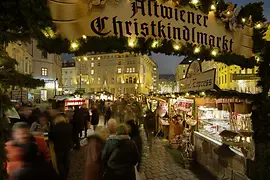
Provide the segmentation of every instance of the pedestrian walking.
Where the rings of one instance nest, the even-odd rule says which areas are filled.
[[[50,137],[54,144],[54,150],[56,155],[56,159],[57,167],[59,174],[63,179],[67,179],[69,171],[70,159],[70,151],[73,147],[72,136],[72,125],[68,123],[68,121],[64,116],[60,115],[59,115],[54,119],[54,123],[52,129],[51,135]]]
[[[62,178],[58,176],[56,172],[51,165],[42,158],[42,157],[38,156],[38,148],[36,144],[32,142],[29,142],[29,143],[18,145],[18,148],[21,153],[22,161],[23,162],[21,167],[13,171],[10,175],[9,179],[12,180],[58,180],[62,180]]]
[[[86,106],[86,104],[84,104],[80,109],[80,111],[83,115],[84,125],[84,129],[85,133],[84,131],[85,135],[84,133],[85,139],[87,136],[88,125],[90,121],[90,116],[89,111]],[[82,137],[82,131],[80,134],[80,137]]]
[[[35,143],[37,146],[39,155],[45,160],[49,163],[51,159],[50,154],[50,152],[46,142],[45,141],[42,137],[32,136],[30,133],[29,127],[27,123],[23,122],[17,122],[19,123],[15,123],[12,129],[12,140],[6,143],[6,145],[5,150],[6,148],[8,162],[7,163],[7,170],[8,174],[10,174],[15,170],[22,167],[23,163],[22,158],[22,154],[19,146],[22,145],[29,143]]]
[[[104,168],[103,164],[101,160],[102,151],[105,145],[105,142],[108,136],[109,136],[109,132],[107,129],[100,126],[99,125],[96,129],[95,133],[89,137],[88,138],[87,157],[86,163],[85,178],[83,179],[88,180],[102,180],[103,178]]]
[[[49,133],[51,129],[50,127],[51,125],[49,121],[47,116],[45,114],[41,114],[38,118],[38,120],[34,122],[33,123],[31,126],[30,130],[32,134],[39,136],[43,136],[46,132],[47,134]]]
[[[105,113],[104,126],[105,126],[111,117],[112,115],[112,111],[110,106],[108,106]]]
[[[142,153],[142,139],[140,135],[139,128],[135,122],[134,120],[130,120],[126,122],[128,129],[128,133],[131,139],[132,140],[134,141],[138,149],[138,151],[141,157]],[[140,171],[141,158],[140,158],[137,166],[137,170]]]
[[[94,106],[91,112],[92,112],[91,123],[92,126],[93,124],[94,131],[99,123],[99,114],[98,109]]]
[[[155,114],[150,110],[148,110],[146,114],[146,116],[144,120],[144,124],[145,132],[146,134],[149,147],[150,150],[152,150],[153,139],[154,137],[154,133],[156,125],[155,120]]]
[[[110,119],[107,124],[108,129],[111,135],[116,134],[117,121],[114,119]]]
[[[72,120],[71,123],[73,126],[72,132],[73,140],[73,141],[75,145],[74,149],[77,150],[81,149],[80,148],[80,142],[79,135],[83,129],[84,127],[84,116],[81,112],[78,106],[75,106],[74,115]]]
[[[114,180],[118,179],[129,180],[136,180],[135,168],[133,167],[139,162],[140,156],[138,150],[135,143],[130,138],[128,134],[128,130],[126,125],[119,125],[116,129],[116,135],[110,135],[106,143],[104,150],[102,154],[102,160],[105,166],[105,170],[104,177],[105,180]]]

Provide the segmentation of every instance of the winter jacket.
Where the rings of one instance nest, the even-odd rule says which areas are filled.
[[[15,170],[22,167],[22,153],[21,148],[17,146],[15,141],[10,141],[6,143],[6,147],[5,147],[7,154],[8,163],[7,164],[7,170],[8,174],[10,174]],[[45,142],[43,138],[34,136],[36,137],[31,137],[31,141],[35,142],[37,145],[40,156],[44,158],[43,159],[49,162],[51,158],[50,156],[50,152],[46,142]]]
[[[104,167],[101,160],[102,151],[105,145],[105,143],[99,136],[93,135],[88,138],[87,158],[86,162],[85,177],[84,179],[87,180],[101,180],[103,179]]]
[[[75,110],[74,113],[73,119],[71,123],[73,126],[73,130],[76,132],[81,132],[84,128],[84,114],[80,108],[79,110]]]
[[[98,125],[99,123],[99,114],[97,109],[93,109],[92,112],[91,126],[92,125]]]
[[[55,152],[66,152],[70,150],[73,146],[72,137],[72,125],[68,123],[62,122],[59,123],[52,127],[52,130],[50,138],[54,143],[54,148]]]
[[[62,180],[57,174],[51,165],[43,159],[39,157],[38,157],[33,162],[25,164],[23,167],[19,168],[12,172],[9,179],[12,180]]]
[[[156,124],[155,121],[155,114],[151,112],[148,112],[145,118],[144,123],[145,128],[146,132],[150,133],[151,132],[155,131]]]
[[[140,156],[137,148],[134,142],[135,141],[132,141],[128,135],[111,135],[108,139],[106,144],[102,155],[102,159],[105,164],[105,173],[104,178],[107,180],[122,179],[135,180],[136,178],[134,166],[139,162]]]

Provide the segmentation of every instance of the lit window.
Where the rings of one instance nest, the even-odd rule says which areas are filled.
[[[135,68],[132,68],[133,74],[135,72]]]
[[[100,78],[98,78],[98,84],[100,84]]]
[[[100,60],[100,57],[98,57],[98,60]]]
[[[118,68],[118,73],[122,73],[122,69],[120,68]]]
[[[93,75],[94,74],[94,70],[91,70],[91,74]]]
[[[91,63],[91,67],[94,67],[94,63]]]
[[[127,73],[129,73],[129,68],[127,68]]]
[[[156,68],[153,69],[156,70]]]
[[[46,68],[41,68],[41,75],[44,76],[48,76],[48,69]]]

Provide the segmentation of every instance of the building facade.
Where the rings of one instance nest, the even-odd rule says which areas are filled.
[[[171,93],[173,93],[177,91],[177,85],[175,79],[175,75],[171,74],[162,74],[164,75],[159,75],[159,79],[158,92],[162,94]]]
[[[52,98],[56,95],[62,92],[58,92],[58,91],[62,86],[62,59],[61,55],[54,54],[50,54],[44,51],[39,50],[37,47],[37,43],[34,39],[30,44],[27,45],[27,49],[28,53],[32,56],[32,74],[35,78],[42,79],[45,81],[45,87],[34,90],[33,91],[34,99],[36,100],[47,101],[47,100]]]
[[[112,53],[108,54],[89,54],[84,56],[80,56],[74,57],[75,63],[76,74],[77,76],[76,80],[78,89],[83,89],[87,92],[92,92],[107,91],[112,93],[116,96],[127,94],[138,94],[136,93],[148,94],[149,92],[153,92],[157,82],[157,66],[150,57],[143,55],[134,54],[128,53]]]
[[[76,91],[77,87],[77,75],[75,66],[75,62],[66,62],[62,64],[62,78],[63,90],[64,94],[72,94]]]
[[[16,67],[16,70],[21,73],[26,74],[31,74],[32,72],[32,58],[31,54],[27,51],[27,46],[24,44],[20,42],[15,42],[17,43],[9,43],[6,48],[6,51],[10,57],[16,60],[18,64]]]
[[[259,78],[255,75],[258,69],[258,67],[256,67],[252,69],[242,69],[238,66],[232,65],[234,66],[229,66],[222,63],[217,63],[213,61],[205,61],[203,62],[202,63],[202,70],[203,72],[214,68],[216,69],[216,76],[215,83],[220,89],[225,90],[235,90],[239,92],[250,93],[258,93],[260,90],[256,86],[258,79]],[[189,64],[193,61],[184,59],[179,65],[177,68],[176,73],[176,78],[178,90],[179,91],[180,86],[179,81],[185,77]]]

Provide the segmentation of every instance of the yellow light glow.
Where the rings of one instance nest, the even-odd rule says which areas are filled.
[[[185,96],[189,96],[189,93],[186,93]]]
[[[230,15],[232,13],[229,11],[228,10],[227,15]]]
[[[199,0],[192,0],[191,3],[195,5],[199,3]]]
[[[242,22],[245,23],[246,21],[246,19],[244,18],[242,18]]]
[[[133,48],[135,45],[134,41],[130,40],[128,43],[129,46]]]
[[[194,50],[194,53],[199,53],[200,52],[200,48],[198,47],[197,46]]]
[[[175,44],[173,48],[176,50],[179,50],[180,48],[180,47],[177,43],[176,46]]]
[[[258,63],[260,61],[260,57],[256,55],[255,54],[255,59]]]
[[[72,42],[71,41],[70,47],[72,51],[73,49],[73,51],[78,49],[79,47],[79,43],[76,41]]]
[[[82,35],[83,40],[84,39],[87,39],[87,36],[86,35]]]
[[[212,50],[211,54],[214,56],[217,56],[218,54],[218,50],[214,49],[216,50]]]
[[[80,57],[78,60],[79,61],[81,61]]]
[[[87,81],[87,84],[89,84],[89,81]]]
[[[260,23],[259,23],[255,25],[255,28],[258,29],[262,28],[262,24]]]
[[[156,48],[158,45],[158,41],[154,41],[152,44],[152,48]]]
[[[87,57],[83,57],[83,58],[86,62],[88,60]]]
[[[211,5],[211,10],[216,10],[216,6],[215,5]]]
[[[201,95],[204,96],[205,96],[205,92],[201,92]]]

